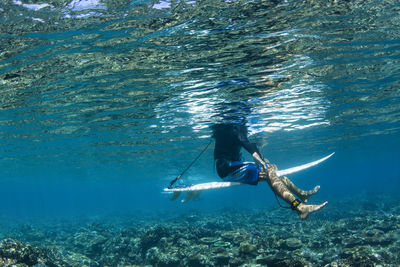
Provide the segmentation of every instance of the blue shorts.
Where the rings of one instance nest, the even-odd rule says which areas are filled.
[[[229,162],[229,167],[232,167],[236,169],[223,178],[222,178],[224,181],[237,182],[253,185],[257,185],[259,173],[260,171],[257,164],[250,162],[232,161],[234,162]]]

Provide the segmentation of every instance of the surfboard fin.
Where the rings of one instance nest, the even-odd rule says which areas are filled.
[[[188,201],[196,198],[200,196],[198,195],[200,195],[202,191],[198,190],[200,191],[190,191],[186,192],[185,198],[182,200],[180,201],[184,203]]]
[[[180,201],[183,203],[184,203],[188,201],[196,198],[200,195],[202,191],[201,190],[198,190],[194,191],[187,191],[185,195],[185,198]],[[181,195],[182,191],[174,191],[173,194],[170,199],[172,201],[176,200]]]
[[[173,194],[170,199],[172,201],[176,200],[181,194],[181,192],[177,191],[179,192],[173,192]]]

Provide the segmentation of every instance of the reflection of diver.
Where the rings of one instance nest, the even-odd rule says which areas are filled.
[[[313,190],[307,191],[302,190],[296,186],[293,182],[286,177],[279,177],[276,175],[277,167],[264,159],[255,144],[250,143],[247,137],[247,127],[243,124],[218,124],[213,126],[213,136],[216,140],[215,144],[214,157],[218,175],[224,180],[238,182],[255,185],[260,181],[266,181],[275,194],[291,205],[292,210],[296,210],[300,218],[304,220],[313,212],[320,210],[328,203],[326,202],[320,205],[309,205],[303,204],[314,194],[320,189],[317,185]],[[242,147],[250,153],[256,163],[242,161],[240,151]],[[300,200],[295,198],[294,194],[298,196]]]

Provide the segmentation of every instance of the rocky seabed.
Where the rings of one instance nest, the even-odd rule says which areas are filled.
[[[203,214],[198,211],[189,212],[173,217],[166,215],[126,216],[112,219],[93,218],[89,220],[60,221],[49,223],[20,224],[16,227],[0,227],[0,266],[34,267],[57,266],[300,266],[400,266],[400,206],[383,207],[355,207],[350,204],[342,204],[340,210],[332,208],[314,215],[308,221],[302,222],[290,211],[281,209],[240,211],[232,210]],[[346,205],[350,207],[342,209]]]

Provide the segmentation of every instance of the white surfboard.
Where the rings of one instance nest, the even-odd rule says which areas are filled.
[[[317,165],[322,162],[326,160],[336,153],[334,152],[318,160],[305,164],[287,169],[283,170],[279,170],[275,173],[279,176],[278,177],[291,174],[297,172],[304,170],[313,166]]]
[[[237,186],[246,185],[242,183],[236,182],[209,182],[203,183],[182,187],[172,188],[164,188],[164,192],[172,192],[174,193],[171,199],[172,201],[178,198],[182,192],[187,192],[186,197],[181,202],[185,202],[191,199],[198,197],[203,190],[217,189]],[[283,176],[304,170],[316,165],[326,160],[332,156],[336,152],[333,152],[327,156],[315,161],[305,164],[286,169],[282,170],[279,170],[275,173],[279,176]]]

